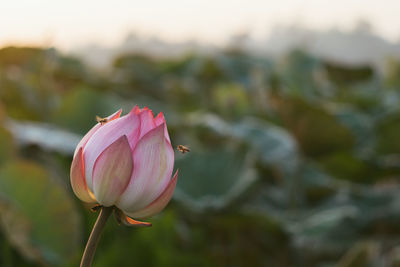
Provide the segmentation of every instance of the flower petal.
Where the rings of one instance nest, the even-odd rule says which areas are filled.
[[[146,107],[145,108],[141,110],[140,117],[141,127],[140,131],[140,135],[139,139],[141,138],[151,130],[155,128],[156,126],[154,119],[154,117],[152,111]]]
[[[148,227],[152,226],[152,224],[148,222],[145,222],[134,220],[131,218],[125,215],[121,210],[117,209],[115,211],[115,215],[118,221],[118,223],[122,223],[127,226],[134,227]]]
[[[134,168],[132,177],[125,191],[116,205],[117,207],[126,212],[133,212],[144,208],[160,195],[164,190],[168,184],[173,170],[174,160],[174,152],[172,147],[164,136],[164,125],[162,124],[149,132],[141,139],[139,141],[133,153]]]
[[[74,155],[75,156],[78,151],[80,147],[84,147],[90,138],[102,125],[99,123],[97,123],[81,140],[78,144],[75,150]],[[107,117],[108,121],[111,121],[117,118],[119,118],[122,111],[122,109],[118,110],[118,111]]]
[[[102,152],[95,162],[93,173],[93,188],[94,194],[98,202],[99,203],[105,206],[112,206],[118,199],[128,184],[132,174],[133,166],[132,154],[127,137],[124,135],[118,139]]]
[[[173,195],[177,182],[178,171],[177,170],[174,176],[170,181],[168,185],[160,196],[145,208],[136,212],[128,213],[128,215],[134,218],[143,218],[150,217],[162,211],[166,206],[169,202]]]
[[[126,225],[126,226],[135,227],[148,227],[152,226],[152,224],[148,222],[145,222],[134,220],[131,218],[125,215],[125,216],[121,218],[122,223]]]
[[[92,136],[87,143],[84,148],[83,154],[85,165],[85,175],[87,184],[89,189],[92,189],[92,180],[93,167],[96,160],[101,153],[110,145],[122,136],[125,135],[127,136],[130,146],[132,150],[136,145],[139,135],[140,129],[140,121],[138,112],[139,108],[136,106],[130,113],[122,117],[109,122],[100,127]]]
[[[164,131],[165,138],[170,142],[168,143],[171,143],[167,128],[167,125],[166,125],[164,116],[162,112],[160,112],[156,117],[154,120],[156,125],[157,126],[161,125],[163,122],[165,126]]]
[[[95,203],[96,201],[93,194],[88,190],[86,182],[84,175],[84,168],[82,151],[82,147],[80,147],[77,152],[73,159],[71,166],[70,173],[70,179],[73,191],[78,198],[85,202],[91,203]]]

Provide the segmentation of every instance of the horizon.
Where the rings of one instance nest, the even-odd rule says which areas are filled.
[[[114,47],[121,44],[131,32],[141,37],[149,38],[154,37],[167,43],[179,43],[194,41],[203,44],[222,46],[226,44],[232,36],[247,32],[251,38],[257,40],[269,38],[274,28],[281,26],[285,27],[296,26],[317,31],[326,31],[334,29],[349,31],[355,28],[362,21],[367,21],[372,27],[373,33],[390,42],[398,42],[400,38],[400,18],[395,11],[400,9],[400,3],[393,0],[386,1],[383,7],[378,1],[342,0],[332,2],[325,0],[311,0],[306,2],[299,0],[284,0],[279,2],[255,0],[247,1],[239,0],[235,1],[221,0],[217,2],[172,0],[167,3],[153,0],[145,2],[121,0],[115,1],[111,4],[105,1],[92,1],[79,2],[76,0],[55,2],[48,0],[35,1],[21,0],[3,2],[0,14],[0,47],[11,46],[40,46],[55,47],[66,52],[90,45],[97,45],[103,47]]]

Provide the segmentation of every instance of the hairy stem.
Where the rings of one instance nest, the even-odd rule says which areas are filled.
[[[103,231],[108,218],[112,214],[114,207],[102,207],[99,215],[96,221],[88,240],[82,258],[81,262],[80,267],[91,267],[95,252],[99,241]]]

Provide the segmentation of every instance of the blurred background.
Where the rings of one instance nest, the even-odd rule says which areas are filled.
[[[109,220],[95,257],[94,266],[358,266],[400,266],[400,37],[400,1],[350,0],[290,0],[274,1],[248,0],[92,1],[28,1],[16,0],[0,2],[0,266],[78,266],[84,246],[97,215],[73,195],[69,182],[69,170],[73,152],[78,141],[95,123],[95,115],[106,116],[122,107],[125,115],[135,104],[165,113],[173,146],[187,145],[192,151],[183,155],[176,151],[176,168],[180,169],[177,189],[167,209],[149,220],[154,227],[143,229],[130,229]]]

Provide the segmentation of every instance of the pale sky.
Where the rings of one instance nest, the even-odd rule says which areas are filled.
[[[93,43],[109,46],[117,44],[122,41],[128,32],[132,30],[146,36],[153,35],[165,40],[176,42],[188,40],[197,40],[209,43],[220,44],[227,40],[232,34],[248,31],[257,38],[265,37],[274,25],[288,25],[299,24],[313,29],[322,30],[337,27],[345,30],[353,28],[356,22],[363,18],[369,20],[377,32],[387,39],[394,41],[400,40],[400,0],[260,0],[148,0],[144,1],[128,0],[69,0],[65,1],[55,0],[0,0],[0,46],[12,44],[21,45],[33,44],[38,45],[54,46],[64,49],[70,49],[75,46]]]

